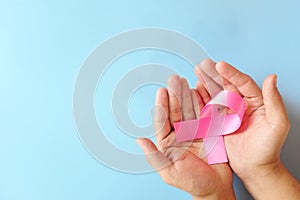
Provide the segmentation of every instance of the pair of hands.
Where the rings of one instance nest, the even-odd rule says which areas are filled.
[[[138,139],[137,142],[144,152],[148,161],[157,171],[166,183],[188,192],[196,199],[235,199],[232,184],[232,171],[234,171],[241,179],[249,191],[253,196],[258,198],[264,195],[260,192],[260,182],[263,186],[269,179],[262,181],[257,181],[257,177],[267,177],[273,174],[279,173],[275,172],[283,167],[280,161],[280,154],[281,148],[288,133],[290,125],[281,96],[276,87],[277,77],[273,75],[268,76],[264,82],[261,90],[253,80],[247,75],[239,71],[230,65],[224,62],[214,63],[212,60],[208,59],[195,67],[195,72],[199,80],[195,89],[190,89],[186,80],[175,75],[169,78],[168,83],[168,89],[161,88],[157,91],[156,104],[159,109],[155,109],[154,122],[154,127],[157,143],[157,147],[151,140],[144,138]],[[247,107],[242,124],[238,131],[234,134],[229,135],[224,138],[229,161],[229,164],[225,163],[212,165],[208,165],[201,152],[202,148],[202,140],[197,140],[187,143],[177,143],[173,126],[174,122],[194,119],[199,118],[200,112],[203,106],[217,93],[224,89],[230,90],[240,94],[246,103]]]

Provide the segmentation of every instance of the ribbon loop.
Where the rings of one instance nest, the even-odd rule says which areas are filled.
[[[228,162],[227,155],[224,143],[223,135],[231,134],[238,130],[241,125],[245,110],[246,106],[245,102],[241,96],[231,91],[224,90],[220,92],[205,105],[202,110],[199,119],[185,121],[179,122],[174,123],[174,126],[176,134],[176,138],[177,142],[191,141],[197,139],[203,139],[204,147],[206,151],[208,162],[210,164],[214,164],[219,163]],[[234,114],[222,114],[219,109],[220,106],[226,107],[230,109]]]

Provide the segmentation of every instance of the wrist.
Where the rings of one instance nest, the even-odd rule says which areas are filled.
[[[233,191],[233,187],[231,184],[230,187],[227,187],[217,192],[213,193],[209,195],[203,196],[193,196],[193,200],[221,200],[219,199],[226,200],[233,200],[237,199],[235,197],[234,189]]]
[[[256,185],[261,183],[259,182],[264,182],[265,179],[267,179],[271,177],[280,176],[280,175],[284,170],[285,169],[283,165],[280,160],[270,164],[258,166],[254,166],[250,167],[247,169],[247,173],[239,174],[237,174],[238,176],[244,184],[245,186],[250,185]]]
[[[269,166],[264,166],[254,170],[252,175],[246,178],[242,179],[242,181],[247,189],[254,199],[272,199],[276,198],[281,199],[292,199],[287,196],[287,193],[296,193],[294,191],[288,192],[287,191],[293,188],[294,184],[290,184],[293,180],[288,171],[283,164],[279,161],[278,163],[275,163]],[[273,190],[276,188],[276,191]]]
[[[262,168],[254,173],[253,176],[250,176],[246,179],[242,180],[250,193],[253,197],[255,199],[300,199],[300,183],[294,178],[280,161],[277,165],[273,165],[272,167]]]

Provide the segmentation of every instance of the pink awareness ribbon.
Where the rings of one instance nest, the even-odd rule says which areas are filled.
[[[203,143],[205,151],[207,156],[208,164],[214,164],[228,162],[227,155],[224,142],[224,136],[233,133],[238,130],[241,124],[244,114],[246,108],[246,104],[241,96],[233,92],[226,90],[220,92],[205,105],[202,110],[200,114],[200,119],[191,120],[178,122],[174,123],[174,127],[176,135],[177,142],[191,141],[197,139],[203,139]],[[227,114],[223,114],[219,112],[219,106],[224,106],[230,109],[234,113]]]

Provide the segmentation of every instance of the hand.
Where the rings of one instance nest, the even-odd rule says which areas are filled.
[[[252,174],[252,170],[266,166],[274,167],[280,163],[280,151],[284,141],[288,133],[290,125],[284,106],[282,99],[276,87],[276,75],[270,75],[264,82],[262,91],[248,75],[242,73],[225,62],[214,63],[210,60],[206,60],[196,68],[196,74],[199,78],[201,82],[212,96],[224,88],[238,93],[242,96],[247,105],[247,109],[240,129],[234,134],[225,137],[225,142],[230,164],[235,173],[242,178],[246,178]]]
[[[225,143],[230,165],[233,170],[242,180],[250,192],[255,198],[269,199],[272,195],[279,199],[282,194],[284,199],[293,199],[295,196],[288,198],[287,193],[295,194],[299,192],[299,183],[289,174],[280,161],[280,155],[281,149],[289,130],[290,125],[282,98],[276,86],[277,80],[276,75],[271,75],[266,78],[261,91],[252,78],[224,62],[220,62],[216,64],[210,60],[206,60],[196,67],[195,71],[200,81],[197,86],[199,88],[205,87],[208,94],[205,101],[209,101],[209,97],[214,95],[224,88],[239,93],[243,98],[247,105],[247,109],[240,129],[234,134],[225,136]],[[280,179],[281,181],[280,185],[276,185]]]
[[[182,143],[177,143],[174,131],[173,123],[178,121],[195,119],[199,117],[199,113],[203,106],[203,100],[199,93],[194,90],[190,90],[187,81],[177,76],[171,76],[168,81],[168,91],[162,88],[157,91],[155,112],[154,117],[154,129],[156,134],[157,146],[150,140],[145,138],[136,141],[143,150],[148,161],[157,171],[165,182],[189,193],[196,199],[200,198],[209,199],[235,199],[232,184],[232,174],[231,170],[227,164],[208,165],[205,160],[201,159],[200,154],[202,147],[202,140],[196,140],[192,142]]]

